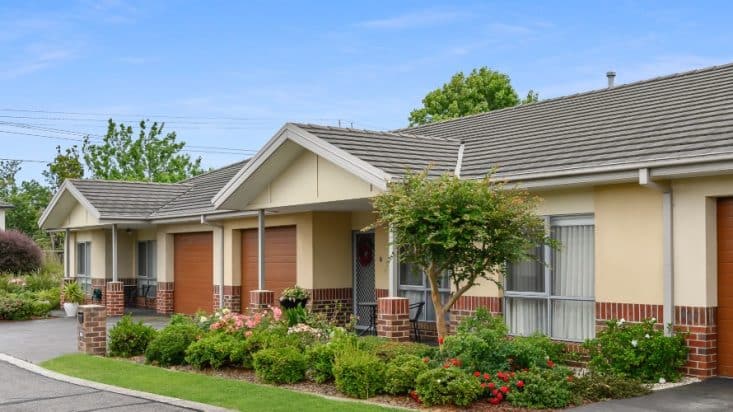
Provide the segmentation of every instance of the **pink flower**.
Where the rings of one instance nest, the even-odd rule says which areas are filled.
[[[282,310],[278,307],[272,307],[272,311],[274,319],[278,322],[281,318],[282,314]]]
[[[246,331],[244,335],[246,336],[244,337],[250,337],[254,334],[253,333],[252,331]]]

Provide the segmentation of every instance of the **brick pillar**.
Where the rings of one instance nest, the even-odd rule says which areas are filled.
[[[241,286],[235,286],[225,285],[223,289],[224,290],[223,303],[223,307],[235,312],[241,312]],[[214,310],[221,310],[219,302],[220,291],[221,287],[218,285],[214,285]]]
[[[157,282],[156,301],[156,311],[158,314],[162,314],[166,315],[173,314],[174,310],[174,282]]]
[[[687,362],[683,369],[686,374],[704,379],[718,374],[718,348],[717,335],[718,328],[717,321],[717,307],[703,307],[675,306],[675,331],[688,333],[686,344],[689,349]]]
[[[81,305],[77,316],[78,326],[78,351],[93,355],[105,355],[107,346],[107,331],[105,306],[101,305]],[[80,318],[79,314],[84,317]]]
[[[270,307],[274,304],[274,292],[267,290],[251,290],[250,293],[250,310],[258,310]]]
[[[105,304],[108,316],[122,316],[124,313],[124,293],[123,282],[118,281],[116,282],[108,282],[106,288],[106,293]]]
[[[106,279],[96,278],[91,278],[91,289],[88,294],[86,298],[86,302],[93,304],[106,305],[106,283],[107,285]],[[95,289],[99,289],[101,292],[101,302],[93,302],[93,294]]]
[[[409,341],[410,337],[409,306],[409,298],[399,297],[378,298],[378,309],[377,332],[378,336],[386,337],[391,340],[400,341]]]

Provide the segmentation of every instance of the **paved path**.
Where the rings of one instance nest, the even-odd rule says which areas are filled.
[[[20,359],[35,363],[39,363],[65,354],[77,352],[77,325],[76,318],[52,318],[40,320],[8,322],[0,322],[0,353],[5,353]],[[140,320],[157,328],[163,327],[168,321],[167,317],[153,316],[135,316],[135,320]],[[120,318],[108,318],[108,328],[115,324]]]
[[[602,411],[619,412],[624,411],[634,412],[649,411],[682,412],[701,411],[708,412],[733,411],[733,379],[713,378],[701,382],[669,389],[661,390],[645,396],[627,399],[602,402],[574,409],[581,411]]]

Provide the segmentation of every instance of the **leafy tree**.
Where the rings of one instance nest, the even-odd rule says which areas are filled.
[[[16,175],[21,169],[19,161],[0,161],[0,198],[14,206],[12,209],[7,210],[6,217],[6,224],[8,229],[15,229],[24,233],[31,237],[37,242],[48,246],[49,238],[38,226],[37,222],[51,197],[51,191],[40,183],[34,180],[25,181],[20,184],[17,183]]]
[[[394,245],[402,262],[414,264],[426,273],[431,289],[431,298],[434,305],[438,335],[443,338],[447,332],[445,315],[455,302],[481,279],[489,280],[500,286],[506,273],[506,263],[534,258],[528,253],[535,245],[555,243],[545,234],[544,221],[535,214],[538,199],[523,191],[507,187],[502,183],[490,180],[491,174],[481,180],[463,180],[448,173],[431,180],[426,171],[420,173],[408,172],[401,181],[391,183],[387,191],[375,197],[373,203],[378,225],[391,228],[394,234]],[[454,291],[446,302],[442,304],[439,289],[440,280],[447,272]]]
[[[523,103],[531,103],[537,101],[539,97],[537,93],[531,90],[525,99],[521,101],[512,85],[508,75],[492,70],[486,67],[472,70],[467,77],[463,72],[456,73],[449,82],[427,94],[422,101],[424,107],[413,110],[409,117],[410,126],[420,125],[513,106]]]
[[[80,158],[78,147],[75,145],[67,149],[62,153],[60,145],[56,147],[57,154],[52,162],[47,164],[48,168],[43,174],[48,184],[56,191],[66,179],[76,179],[84,177],[84,168]]]
[[[111,118],[108,124],[108,130],[101,143],[97,144],[86,138],[82,149],[85,162],[93,177],[98,179],[158,182],[177,182],[202,173],[200,157],[193,160],[189,155],[180,153],[186,143],[176,141],[176,132],[171,132],[163,135],[164,124],[155,122],[148,128],[145,121],[140,122],[136,138],[133,127],[115,123]]]
[[[7,195],[7,193],[11,187],[15,186],[17,173],[21,170],[21,162],[17,160],[0,160],[0,196]]]

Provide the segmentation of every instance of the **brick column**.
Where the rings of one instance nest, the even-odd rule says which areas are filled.
[[[225,285],[223,289],[224,293],[223,300],[223,307],[235,312],[241,312],[241,286],[233,286]],[[219,285],[214,285],[214,310],[221,310],[219,302],[220,290],[221,289]]]
[[[686,344],[689,348],[687,363],[683,368],[686,374],[700,378],[706,378],[717,375],[718,362],[717,321],[717,307],[703,307],[675,306],[675,331],[688,333]]]
[[[156,311],[158,314],[162,314],[166,315],[173,314],[174,310],[174,282],[157,282],[156,301]]]
[[[107,346],[106,330],[107,331],[105,306],[99,305],[81,305],[79,308],[79,313],[84,318],[80,318],[77,314],[78,328],[78,351],[93,355],[105,355]]]
[[[122,316],[124,313],[124,293],[123,282],[118,281],[116,282],[108,282],[106,288],[106,293],[105,304],[108,316]]]
[[[96,278],[91,278],[91,288],[86,298],[86,302],[91,304],[95,304],[106,305],[106,283],[107,285],[106,279]],[[93,294],[95,289],[101,290],[101,302],[93,302]]]
[[[378,298],[378,308],[377,331],[378,336],[386,337],[391,340],[400,341],[409,341],[410,337],[409,306],[409,298],[399,297]]]
[[[267,290],[251,290],[250,293],[250,310],[258,310],[270,307],[274,304],[274,292]]]

